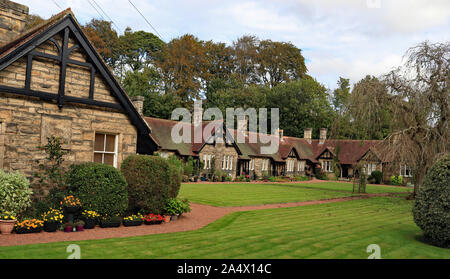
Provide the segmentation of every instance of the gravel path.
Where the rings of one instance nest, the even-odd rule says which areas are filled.
[[[135,227],[126,227],[122,226],[117,228],[101,228],[99,227],[81,232],[75,232],[67,233],[60,231],[49,233],[45,232],[28,234],[20,234],[0,235],[0,246],[7,246],[54,242],[67,241],[73,242],[83,240],[111,238],[127,237],[154,234],[178,232],[196,230],[201,228],[226,215],[233,212],[266,209],[301,206],[326,203],[339,202],[378,196],[387,196],[391,194],[365,194],[357,196],[322,200],[300,202],[262,205],[230,207],[217,207],[206,205],[191,203],[191,212],[185,214],[177,220],[157,225],[143,225]]]

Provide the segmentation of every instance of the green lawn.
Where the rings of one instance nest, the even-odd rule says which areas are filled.
[[[54,243],[9,247],[0,247],[0,258],[67,258],[66,248],[68,244],[75,243],[80,245],[82,258],[237,258],[367,258],[369,254],[365,251],[369,244],[379,244],[382,258],[442,258],[450,259],[450,250],[427,245],[419,241],[422,232],[413,222],[411,212],[412,202],[400,198],[376,197],[376,198],[290,208],[283,208],[233,213],[197,231],[112,239]]]
[[[282,184],[288,186],[294,186],[307,189],[333,190],[339,191],[343,191],[351,193],[353,189],[353,183],[334,182],[330,181],[331,182],[315,183],[291,184]],[[412,192],[414,187],[396,186],[389,186],[372,184],[368,184],[366,188],[366,192],[371,194],[382,193],[393,193]]]
[[[266,183],[256,184],[250,183],[216,184],[183,184],[181,188],[179,196],[186,198],[193,202],[217,206],[237,206],[278,203],[297,202],[324,199],[343,197],[352,195],[352,183],[325,182],[323,183],[304,183],[294,184]],[[411,188],[373,185],[367,185],[367,193],[374,193],[405,192],[413,190]]]
[[[259,184],[247,183],[236,183],[231,184],[183,184],[180,190],[179,196],[188,199],[192,202],[216,206],[235,206],[254,205],[280,203],[308,201],[314,200],[335,198],[351,196],[352,192],[347,192],[331,191],[327,189],[315,189],[300,187],[293,184],[285,184],[287,185],[264,183]]]

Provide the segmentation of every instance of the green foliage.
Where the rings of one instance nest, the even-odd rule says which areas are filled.
[[[296,175],[293,176],[294,181],[307,181],[310,179],[306,176]]]
[[[26,177],[18,172],[7,173],[0,169],[0,212],[9,212],[15,215],[19,215],[25,211],[27,207],[31,205],[31,196],[33,192],[30,188],[30,183]]]
[[[77,196],[85,209],[93,210],[97,212],[101,215],[112,215],[124,213],[128,205],[128,197],[126,189],[127,184],[123,175],[115,168],[109,165],[89,162],[70,166],[67,176],[67,182],[69,189],[69,191]]]
[[[376,171],[372,171],[371,175],[369,176],[368,180],[372,178],[373,178],[375,184],[379,184],[383,181],[382,180],[383,175],[381,171],[375,170]]]
[[[176,198],[173,198],[169,199],[164,209],[164,213],[170,215],[178,215],[183,213],[190,212],[191,210],[188,200],[184,199],[185,200],[174,199]]]
[[[319,168],[315,168],[314,173],[315,177],[320,180],[328,180],[328,177],[324,171],[321,171],[323,170]]]
[[[393,185],[403,185],[403,177],[400,175],[394,175],[390,177],[390,184]]]
[[[230,182],[232,181],[232,177],[230,176],[226,176],[225,179],[225,181]]]
[[[184,169],[183,170],[184,163],[174,155],[173,155],[168,158],[169,168],[168,167],[169,182],[169,197],[173,198],[177,197],[181,186],[181,182]]]
[[[177,166],[158,156],[138,155],[131,155],[122,162],[121,170],[125,177],[128,184],[129,209],[133,212],[138,212],[159,214],[163,212],[169,198],[175,198],[178,193],[180,185],[181,175],[180,171]]]
[[[185,165],[184,166],[184,175],[191,177],[194,173],[195,165],[195,163],[192,157],[189,157]]]
[[[267,178],[269,182],[276,182],[277,181],[277,177],[273,176],[270,176]]]
[[[65,188],[65,178],[64,176],[67,169],[63,167],[64,157],[70,152],[62,149],[63,140],[59,137],[52,136],[47,138],[47,144],[43,146],[39,146],[38,148],[46,153],[47,156],[44,163],[39,164],[39,172],[34,173],[34,177],[38,179],[32,183],[35,189],[53,188],[52,187]]]
[[[432,244],[443,247],[450,248],[450,174],[450,155],[447,154],[432,166],[428,171],[424,181],[417,194],[413,210],[414,222],[423,230],[426,240]]]

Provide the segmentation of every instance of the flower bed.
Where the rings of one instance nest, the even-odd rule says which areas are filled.
[[[148,214],[143,217],[144,224],[149,225],[157,224],[161,224],[165,219],[162,215],[158,214]]]
[[[27,219],[20,222],[16,222],[14,229],[14,230],[17,234],[34,233],[41,232],[43,228],[44,222],[44,221],[36,219]]]
[[[123,222],[122,220],[123,225],[127,227],[132,226],[138,226],[142,225],[143,221],[143,217],[144,218],[141,214],[136,214],[138,215],[133,215],[123,218]]]

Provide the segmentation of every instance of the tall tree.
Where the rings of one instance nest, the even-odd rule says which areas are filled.
[[[301,53],[301,50],[299,49],[291,43],[280,42],[276,42],[269,40],[261,40],[257,48],[258,53],[256,62],[259,81],[271,87],[275,86],[283,82],[288,82],[298,80],[305,77],[307,70],[304,58]]]
[[[201,98],[202,91],[205,89],[205,80],[209,79],[208,67],[209,69],[208,61],[202,41],[192,35],[185,35],[171,40],[165,47],[156,61],[156,65],[158,66],[162,73],[166,91],[173,91],[184,102],[186,106],[191,106],[194,100]]]
[[[313,128],[313,136],[318,138],[319,128],[329,128],[332,121],[333,113],[331,105],[330,105],[326,88],[314,79],[303,79],[295,82],[284,83],[272,88],[267,99],[267,107],[275,107],[279,108],[280,118],[280,125],[284,130],[285,135],[297,137],[303,137],[304,128]]]
[[[112,22],[97,19],[93,19],[82,27],[84,31],[96,49],[100,54],[108,65],[114,69],[117,65],[118,60],[121,52],[121,48],[118,35],[116,31],[112,27]]]
[[[394,162],[393,166],[400,164],[405,164],[412,167],[416,194],[419,189],[429,168],[436,162],[437,158],[449,152],[449,128],[448,121],[450,117],[449,103],[450,97],[450,43],[434,43],[424,42],[409,49],[406,54],[406,63],[385,76],[384,80],[390,93],[386,101],[393,104],[393,115],[392,119],[394,131],[384,140],[384,150],[393,156]]]

